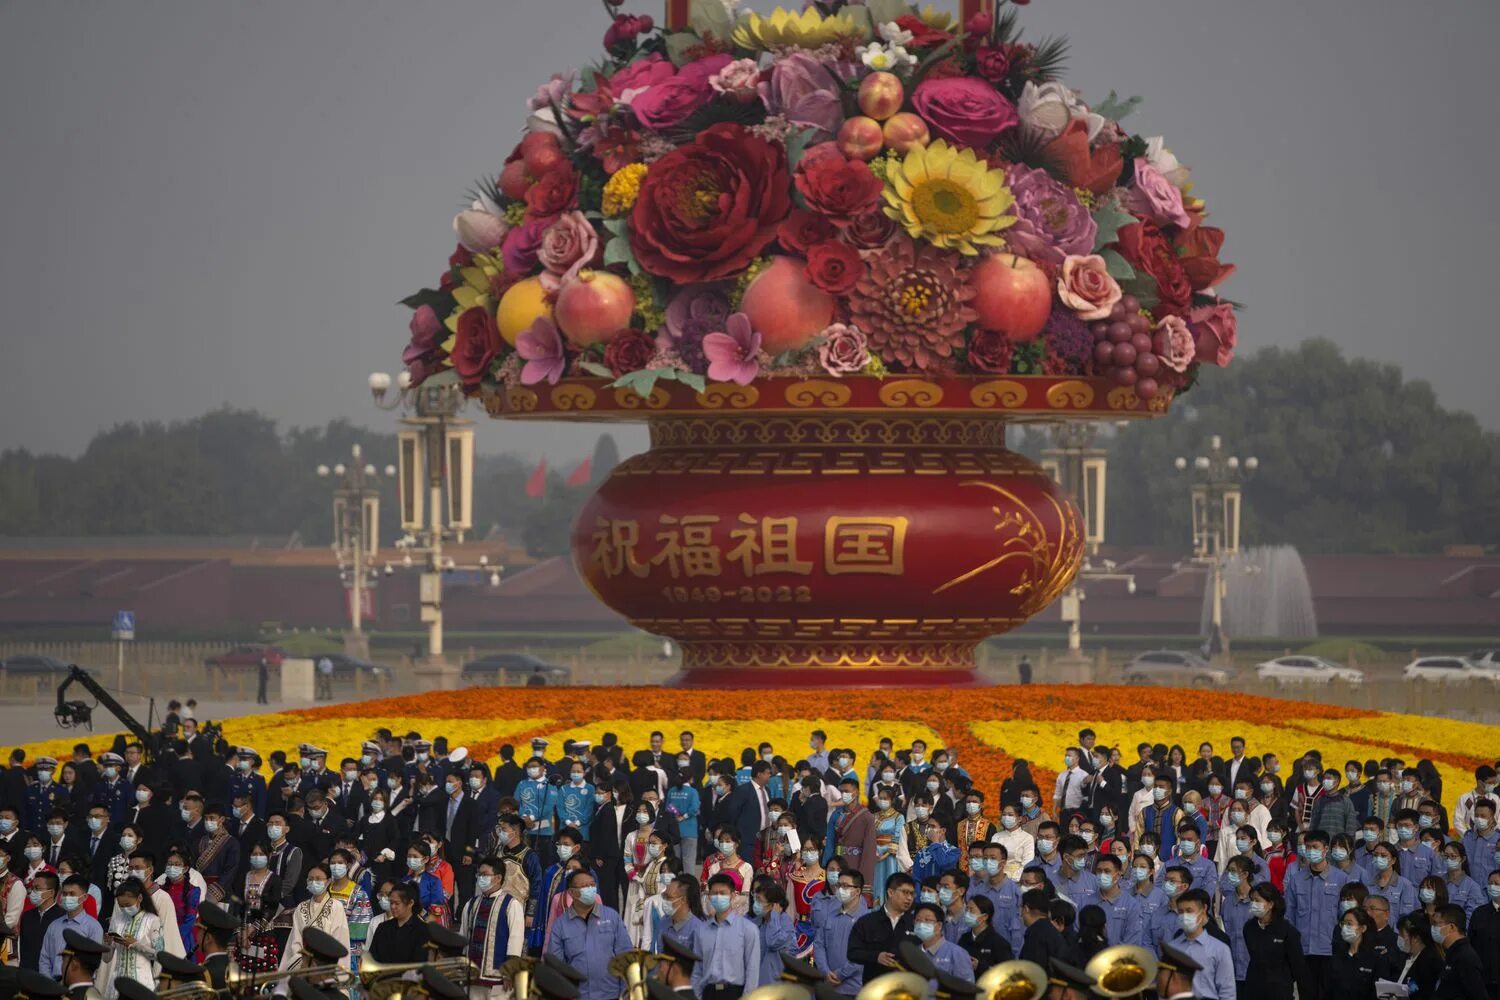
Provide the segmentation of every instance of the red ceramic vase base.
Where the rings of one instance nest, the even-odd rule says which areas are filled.
[[[913,689],[990,687],[973,669],[865,668],[809,668],[796,670],[751,667],[747,668],[705,668],[684,670],[664,683],[667,688],[728,690],[809,689],[831,689],[840,690],[886,688]]]

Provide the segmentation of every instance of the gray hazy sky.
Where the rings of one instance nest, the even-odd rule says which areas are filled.
[[[187,418],[222,404],[259,408],[288,423],[317,424],[337,415],[388,428],[368,402],[365,373],[398,368],[407,315],[395,300],[436,277],[454,240],[448,223],[475,176],[498,170],[524,119],[524,99],[548,73],[596,58],[606,20],[594,0],[0,0],[0,322],[9,377],[0,400],[0,445],[77,453],[96,430],[122,420]],[[1500,37],[1500,2],[1472,0],[1416,5],[1387,0],[1037,0],[1022,13],[1030,36],[1066,31],[1074,40],[1068,82],[1096,100],[1111,89],[1147,97],[1129,127],[1163,135],[1194,175],[1241,271],[1223,290],[1250,307],[1240,326],[1243,345],[1288,344],[1315,334],[1434,382],[1445,406],[1472,409],[1488,427],[1500,427],[1500,395],[1494,391],[1497,220],[1494,38]],[[490,425],[481,428],[480,448],[576,454],[590,445],[598,427]],[[659,0],[635,0],[627,8],[660,16]],[[645,440],[638,430],[621,436],[626,448]]]

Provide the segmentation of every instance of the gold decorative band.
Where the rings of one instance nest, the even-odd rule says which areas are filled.
[[[969,670],[974,667],[974,642],[848,642],[831,644],[772,642],[715,642],[690,641],[682,643],[683,668],[688,670],[709,668],[784,669],[791,671],[807,669],[854,669],[887,668],[946,670],[959,669]]]
[[[752,413],[737,414],[733,419],[664,416],[650,420],[652,448],[661,449],[696,447],[820,446],[845,445],[860,447],[881,446],[915,446],[999,449],[1005,446],[1005,422],[997,416],[956,417],[850,414],[829,413],[803,416],[759,416]]]

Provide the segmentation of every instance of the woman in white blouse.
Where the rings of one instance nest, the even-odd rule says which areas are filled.
[[[116,978],[133,979],[150,989],[155,990],[158,970],[157,953],[165,949],[163,917],[156,913],[142,883],[137,879],[129,878],[116,889],[114,911],[103,943],[110,949],[94,981],[107,1000],[115,1000],[119,995],[116,985]]]
[[[311,865],[307,871],[305,884],[310,898],[296,905],[292,913],[292,926],[279,968],[282,972],[296,968],[306,968],[319,963],[313,957],[303,958],[302,935],[307,928],[315,928],[333,936],[347,951],[350,944],[346,910],[343,904],[327,892],[331,874],[326,865],[320,862]],[[277,994],[287,994],[287,979],[282,979],[277,987]]]

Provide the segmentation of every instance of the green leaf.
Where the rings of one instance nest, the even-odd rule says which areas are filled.
[[[676,66],[680,68],[690,61],[689,52],[692,48],[701,44],[702,40],[696,33],[689,31],[671,33],[665,37],[665,45],[668,58]]]
[[[611,384],[611,388],[619,387],[631,389],[643,398],[649,398],[658,380],[671,369],[644,369],[623,374]]]
[[[904,0],[867,0],[866,7],[873,22],[876,26],[893,21],[902,16],[913,12],[911,5]]]
[[[720,0],[691,0],[689,7],[689,27],[702,38],[712,37],[720,41],[729,41],[733,34],[733,20],[726,7]]]
[[[1111,90],[1108,98],[1091,109],[1096,113],[1117,122],[1122,120],[1140,107],[1143,102],[1142,96],[1132,96],[1123,100],[1119,98],[1115,91]]]
[[[798,163],[808,147],[819,131],[816,127],[809,127],[800,130],[788,138],[786,148],[789,169],[795,170]]]
[[[1160,301],[1155,280],[1148,274],[1137,272],[1133,278],[1119,282],[1123,292],[1136,296],[1142,307],[1148,310],[1154,309]]]
[[[452,311],[454,300],[449,292],[436,289],[423,289],[401,300],[399,304],[415,310],[424,305],[430,305],[440,318],[444,318]]]
[[[1135,270],[1121,254],[1112,249],[1104,249],[1100,252],[1106,263],[1108,274],[1119,281],[1127,281],[1133,279],[1136,275]]]
[[[636,262],[629,240],[618,238],[610,240],[606,245],[603,258],[604,266],[610,266],[624,264],[631,267],[634,274]]]
[[[1115,199],[1110,199],[1098,205],[1093,214],[1098,230],[1095,246],[1096,251],[1116,240],[1120,229],[1137,221],[1130,213],[1124,210]]]
[[[690,387],[695,393],[702,393],[706,386],[706,380],[704,376],[696,373],[678,370],[673,370],[675,379],[680,382]]]
[[[596,362],[590,361],[582,361],[579,365],[582,369],[598,377],[609,378],[613,378],[613,372],[605,366]]]
[[[628,237],[628,220],[623,217],[604,220],[604,227],[612,236],[624,238]]]

